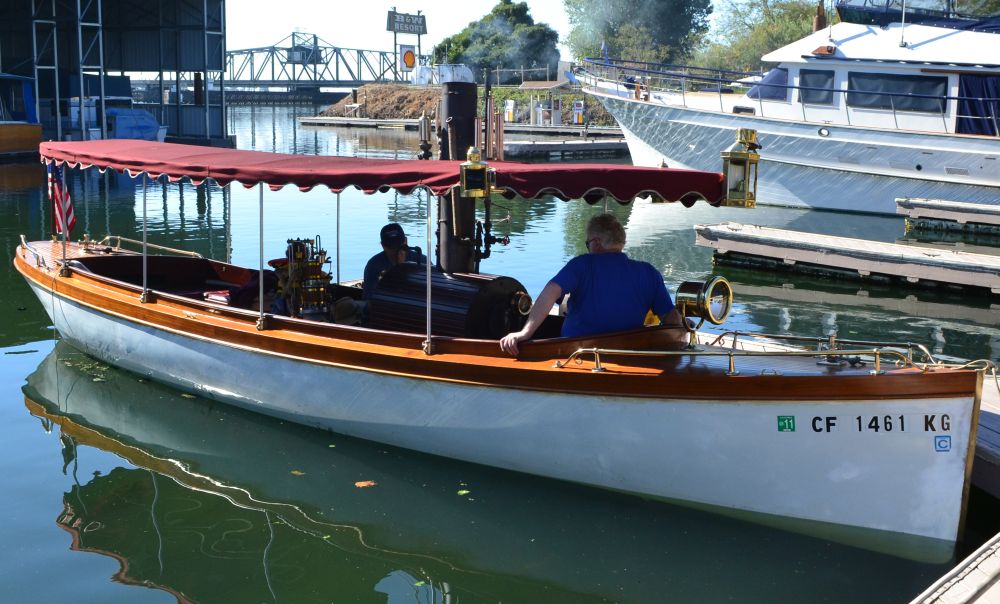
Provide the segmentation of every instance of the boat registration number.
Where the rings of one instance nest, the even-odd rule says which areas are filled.
[[[951,427],[951,419],[949,414],[922,414],[913,416],[885,414],[887,415],[860,415],[849,418],[834,416],[812,416],[808,422],[812,432],[821,433],[828,433],[846,430],[877,433],[884,432],[901,432],[912,431],[936,433],[941,432],[949,432]],[[777,427],[779,432],[796,432],[795,416],[777,416]]]

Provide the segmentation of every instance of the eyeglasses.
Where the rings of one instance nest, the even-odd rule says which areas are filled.
[[[598,237],[592,237],[594,238],[590,238],[585,241],[585,248],[589,250],[591,243],[595,241],[599,241],[601,239]]]

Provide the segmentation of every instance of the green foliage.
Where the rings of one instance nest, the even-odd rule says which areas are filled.
[[[954,5],[954,11],[961,14],[976,16],[987,16],[1000,14],[1000,0],[955,0]]]
[[[816,1],[800,0],[728,0],[723,6],[723,13],[718,21],[716,39],[705,45],[695,56],[695,61],[698,65],[711,68],[745,71],[759,71],[762,67],[761,56],[808,35],[811,31],[817,5]]]
[[[558,34],[546,24],[535,24],[526,3],[501,0],[484,19],[471,23],[459,33],[447,38],[434,48],[432,60],[436,63],[464,63],[472,69],[479,81],[483,81],[484,70],[528,68],[544,68],[547,64],[552,75],[557,73],[559,57],[557,48]],[[534,76],[525,79],[545,79],[544,70],[528,72]],[[520,74],[511,74],[500,81],[520,80]]]
[[[647,0],[639,4],[632,0],[563,0],[571,27],[566,43],[576,58],[601,56],[602,41],[606,45],[608,57],[655,62],[679,62],[689,57],[693,48],[708,30],[708,18],[712,11],[711,0]]]

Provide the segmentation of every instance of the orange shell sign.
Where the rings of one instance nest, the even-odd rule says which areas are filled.
[[[403,68],[406,71],[410,71],[416,66],[417,60],[417,56],[413,47],[401,46],[400,51],[400,57]]]

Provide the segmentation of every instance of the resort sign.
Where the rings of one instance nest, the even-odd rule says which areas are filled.
[[[420,14],[414,15],[412,14],[398,13],[394,11],[389,11],[387,21],[387,30],[397,34],[408,34],[427,35],[426,22],[426,17]]]

